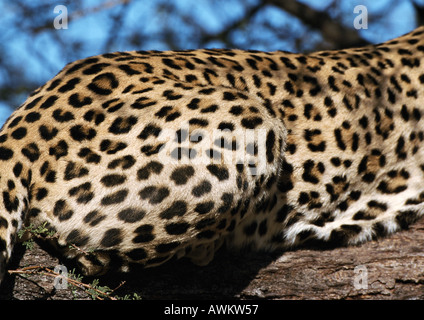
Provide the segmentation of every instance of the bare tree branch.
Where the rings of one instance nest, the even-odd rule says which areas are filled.
[[[306,25],[310,27],[321,31],[321,33],[324,39],[332,44],[335,49],[340,49],[350,47],[362,46],[370,43],[367,40],[363,39],[355,29],[348,28],[335,20],[325,12],[318,11],[302,3],[295,0],[263,0],[263,3],[275,6],[298,18]]]
[[[260,3],[247,10],[244,16],[240,19],[234,22],[218,33],[212,34],[205,33],[201,38],[201,44],[205,44],[213,40],[219,40],[225,43],[230,43],[229,39],[228,39],[230,35],[234,30],[238,29],[244,25],[249,23],[254,16],[264,7],[264,3]]]

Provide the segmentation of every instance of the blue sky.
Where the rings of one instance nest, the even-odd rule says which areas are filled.
[[[7,54],[5,63],[22,63],[31,67],[27,70],[33,80],[40,85],[52,77],[68,62],[69,57],[63,56],[63,52],[50,34],[46,32],[42,33],[34,39],[24,32],[17,32],[12,28],[17,19],[12,0],[0,0],[0,42],[2,48]],[[415,25],[414,12],[410,0],[381,0],[377,1],[369,0],[343,0],[342,20],[346,25],[353,24],[354,17],[353,8],[358,4],[363,4],[368,8],[369,20],[369,29],[361,31],[362,36],[372,42],[380,42],[401,35],[413,29]],[[245,7],[237,0],[173,0],[175,4],[181,12],[196,19],[210,32],[219,32],[222,27],[223,21],[233,21],[244,15]],[[104,53],[104,40],[108,35],[110,31],[104,11],[94,14],[69,21],[68,30],[54,30],[64,43],[78,39],[84,44],[84,50],[79,58]],[[124,18],[124,28],[133,31],[135,26],[152,33],[160,32],[163,21],[161,16],[154,14],[155,0],[147,1],[133,0],[132,8]],[[265,18],[277,26],[291,25],[293,30],[300,30],[303,26],[298,20],[279,10],[270,7],[260,13]],[[160,41],[150,40],[143,48],[129,47],[124,43],[117,42],[112,51],[124,50],[147,49],[165,50],[169,49]],[[269,50],[293,50],[289,43],[275,43],[270,47],[265,47],[260,43],[250,49]],[[299,0],[319,10],[326,9],[333,0]],[[0,102],[0,126],[11,113],[13,107]],[[384,9],[387,15],[381,24],[373,25],[373,12],[379,12]],[[52,9],[62,1],[46,0],[39,0],[51,7],[50,15],[52,23],[56,15]],[[95,0],[81,1],[86,8],[91,8],[105,1]],[[197,44],[189,39],[184,39],[184,49],[195,48]],[[248,30],[258,37],[267,36],[263,30]],[[177,28],[183,28],[176,17],[175,21],[167,21]],[[72,6],[67,9],[70,16],[82,8],[74,8]],[[239,37],[238,43],[243,43],[244,34],[241,32],[234,35]],[[245,0],[243,4],[254,5],[258,0]],[[8,79],[0,73],[0,86]],[[214,47],[222,47],[221,43],[213,42],[208,45]],[[114,7],[113,12],[119,15],[119,7]],[[40,51],[44,53],[43,57],[33,54]],[[26,99],[23,95],[21,103]],[[29,4],[34,1],[28,0]]]

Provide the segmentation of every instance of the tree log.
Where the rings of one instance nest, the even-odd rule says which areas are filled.
[[[101,285],[106,285],[113,289],[125,281],[112,295],[121,297],[135,294],[144,299],[424,299],[424,218],[408,229],[383,239],[369,242],[359,246],[338,248],[330,250],[311,250],[303,249],[276,254],[256,253],[233,253],[222,249],[211,264],[205,267],[198,267],[183,259],[171,262],[159,267],[128,275],[109,275],[99,278]],[[90,299],[89,295],[80,290],[62,289],[54,289],[53,278],[42,274],[28,275],[10,272],[0,289],[0,299],[38,299],[53,300],[76,299]],[[60,261],[37,245],[33,249],[24,251],[22,247],[15,252],[15,259],[10,267],[14,270],[32,265],[40,265],[53,269]],[[94,280],[84,278],[85,283]]]

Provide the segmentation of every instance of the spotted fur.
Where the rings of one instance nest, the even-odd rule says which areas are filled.
[[[423,214],[424,202],[423,106],[424,88],[424,28],[420,28],[405,36],[382,44],[354,49],[301,54],[232,50],[204,50],[167,52],[143,51],[109,53],[70,63],[54,78],[33,93],[23,105],[13,113],[0,132],[0,267],[3,274],[19,230],[25,225],[47,225],[65,256],[77,259],[86,275],[101,274],[111,269],[128,271],[135,265],[156,266],[175,256],[191,258],[197,264],[207,264],[222,243],[235,248],[246,247],[269,250],[291,248],[301,245],[343,245],[359,243],[406,227]]]

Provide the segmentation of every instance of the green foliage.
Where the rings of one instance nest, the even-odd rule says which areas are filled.
[[[54,237],[55,233],[54,231],[50,230],[46,227],[47,223],[48,222],[46,222],[41,225],[37,226],[31,224],[28,226],[23,227],[18,233],[18,237],[21,239],[28,233],[30,236],[30,238],[22,243],[25,247],[26,249],[31,250],[33,249],[34,245],[34,238],[42,238],[46,239]]]
[[[68,274],[69,284],[70,288],[75,299],[78,299],[77,291],[83,291],[90,296],[91,299],[96,300],[141,300],[142,298],[139,294],[135,293],[125,295],[121,297],[122,296],[113,295],[116,289],[112,289],[108,286],[100,284],[100,279],[95,279],[90,282],[92,283],[84,283],[84,277],[77,273],[75,269],[72,269]],[[118,288],[124,284],[122,283]]]

